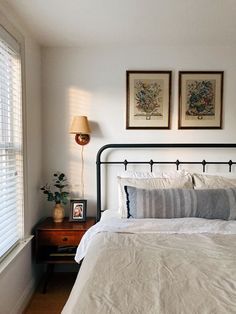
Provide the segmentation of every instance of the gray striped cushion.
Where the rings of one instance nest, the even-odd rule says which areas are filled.
[[[236,219],[236,189],[232,188],[228,189],[211,189],[203,190],[181,189],[155,189],[151,190],[141,189],[129,186],[125,186],[127,206],[128,218],[170,218],[193,217],[212,219],[217,219],[232,220]]]

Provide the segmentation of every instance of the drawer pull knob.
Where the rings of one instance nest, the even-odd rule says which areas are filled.
[[[66,241],[69,239],[66,237],[65,237],[61,240]]]

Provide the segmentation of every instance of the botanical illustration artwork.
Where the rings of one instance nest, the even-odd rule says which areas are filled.
[[[184,72],[179,72],[179,128],[221,128],[222,114],[223,85],[223,72],[204,72],[197,72],[199,71],[192,72],[186,71]]]
[[[135,92],[135,98],[136,102],[135,111],[135,118],[139,118],[141,117],[147,120],[154,118],[162,117],[163,115],[163,109],[162,111],[163,105],[162,103],[163,99],[162,95],[163,93],[163,85],[161,80],[155,80],[157,81],[149,80],[135,80],[135,86],[134,84]]]
[[[186,84],[187,92],[187,107],[186,114],[187,118],[190,118],[196,115],[198,119],[203,119],[203,116],[207,118],[212,118],[215,114],[215,88],[216,84],[215,80],[188,80]]]
[[[126,125],[128,129],[132,129],[165,128],[169,128],[169,115],[170,103],[171,81],[171,71],[127,71],[127,118]]]

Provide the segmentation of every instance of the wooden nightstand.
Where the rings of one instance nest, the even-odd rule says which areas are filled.
[[[64,219],[62,223],[54,223],[52,218],[48,217],[42,222],[37,225],[35,229],[35,237],[36,261],[39,263],[47,263],[47,269],[46,278],[43,290],[43,292],[46,292],[47,283],[50,276],[53,271],[54,265],[60,263],[75,263],[74,257],[76,249],[81,239],[84,234],[89,228],[95,224],[96,220],[95,218],[87,218],[87,221],[83,222],[69,222],[67,217]]]

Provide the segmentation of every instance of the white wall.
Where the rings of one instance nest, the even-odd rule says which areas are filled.
[[[26,236],[32,233],[32,228],[43,215],[41,198],[39,192],[39,187],[42,171],[42,154],[41,99],[41,53],[39,45],[35,42],[30,34],[26,29],[21,21],[18,20],[11,9],[5,3],[0,3],[0,10],[8,19],[22,34],[25,38],[26,82],[26,109],[27,139],[26,143],[27,147],[27,169],[28,197],[26,201],[27,206],[25,213],[25,232]],[[0,314],[17,313],[21,312],[34,288],[40,268],[35,266],[32,260],[32,242],[23,249],[23,250],[9,265],[0,275]]]
[[[25,225],[26,234],[30,234],[33,226],[41,217],[50,214],[53,205],[42,201],[38,189],[40,184],[50,180],[53,170],[60,170],[66,172],[72,185],[72,191],[76,197],[80,189],[79,176],[80,158],[79,160],[80,147],[75,144],[73,136],[68,134],[69,126],[73,115],[84,114],[88,116],[91,123],[92,130],[91,141],[89,145],[85,147],[85,195],[89,202],[89,215],[94,215],[96,206],[95,165],[96,152],[103,145],[107,143],[134,142],[236,142],[236,125],[235,121],[236,111],[235,101],[236,97],[235,81],[236,77],[235,46],[157,46],[92,47],[87,49],[73,48],[44,48],[41,62],[41,52],[40,48],[24,25],[14,14],[12,9],[1,1],[0,10],[12,21],[25,37],[26,71],[27,146],[28,198]],[[125,75],[126,70],[173,70],[171,130],[162,130],[142,131],[125,129],[125,98],[126,94]],[[178,98],[177,79],[179,70],[225,70],[223,130],[177,130],[177,114]],[[39,269],[32,263],[31,246],[27,246],[0,276],[0,313],[5,314],[19,312],[35,283]],[[41,66],[43,66],[43,88],[41,91]],[[42,149],[43,151],[43,181],[41,175]],[[41,98],[43,94],[43,113],[41,117]]]
[[[89,215],[95,214],[96,192],[95,159],[98,148],[106,143],[142,142],[236,142],[236,107],[235,103],[236,95],[235,83],[236,77],[236,64],[235,60],[236,46],[150,46],[139,46],[129,47],[95,47],[83,49],[77,48],[43,48],[43,148],[44,152],[43,165],[44,177],[49,180],[53,170],[65,171],[72,184],[72,191],[76,197],[80,188],[79,179],[80,155],[80,147],[75,143],[72,135],[68,134],[69,126],[73,115],[82,114],[87,115],[92,124],[91,142],[85,148],[85,195],[89,202]],[[171,121],[171,130],[125,130],[126,94],[126,70],[173,70]],[[178,118],[178,70],[221,70],[225,71],[223,130],[178,130],[177,124]]]

